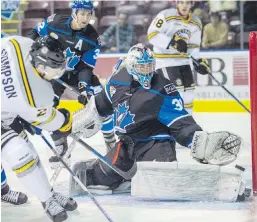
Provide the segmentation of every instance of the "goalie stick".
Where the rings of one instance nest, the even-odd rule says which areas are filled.
[[[102,162],[108,166],[118,174],[124,178],[124,179],[129,180],[135,175],[137,170],[137,166],[136,161],[133,165],[132,168],[128,171],[123,171],[119,169],[110,162],[107,158],[103,156],[98,152],[81,139],[77,136],[74,134],[69,135],[84,147],[88,150],[95,154]]]
[[[236,100],[239,105],[241,105],[241,107],[243,107],[249,114],[250,112],[250,111],[237,97],[224,86],[213,76],[211,72],[208,73],[212,78],[218,85],[219,86],[223,88],[234,100]],[[195,57],[189,56],[193,61],[193,63],[197,65],[198,66],[199,66],[199,62],[194,58]]]

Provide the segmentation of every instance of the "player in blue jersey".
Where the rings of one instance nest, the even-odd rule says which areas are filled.
[[[87,96],[95,95],[102,91],[102,87],[98,78],[93,72],[101,46],[99,36],[97,32],[89,22],[93,13],[93,5],[91,1],[87,0],[75,0],[72,4],[72,16],[59,14],[54,14],[49,17],[40,25],[36,27],[29,32],[28,36],[34,40],[40,36],[45,35],[56,35],[60,41],[61,40],[65,50],[67,59],[66,72],[60,79],[69,85],[70,85],[79,89],[81,96],[78,97],[78,101],[85,105]],[[104,119],[104,122],[102,130],[107,148],[108,151],[114,146],[116,141],[113,130],[113,123],[111,118]],[[58,138],[52,137],[55,143],[55,144],[61,155],[64,155],[67,149],[67,140],[63,138]],[[54,81],[53,86],[56,96],[55,105],[59,105],[59,99],[66,88]],[[56,163],[59,161],[57,157],[53,156],[48,160],[52,163]]]

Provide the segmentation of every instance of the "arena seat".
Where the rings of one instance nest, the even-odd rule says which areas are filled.
[[[138,36],[146,33],[148,28],[151,21],[151,16],[147,14],[139,14],[137,15],[133,15],[129,16],[128,21],[128,23],[134,25],[135,27],[136,34],[138,35]]]
[[[56,13],[67,14],[71,14],[71,2],[69,1],[54,1],[54,12]]]
[[[29,19],[24,19],[22,22],[22,36],[27,36],[28,32],[33,28],[38,25],[43,21],[45,20],[41,18],[31,18]]]
[[[28,5],[28,8],[26,12],[25,10],[25,18],[45,18],[49,16],[50,14],[50,6],[48,2],[34,1],[30,1]]]

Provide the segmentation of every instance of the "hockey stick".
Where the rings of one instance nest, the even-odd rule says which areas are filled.
[[[136,162],[135,162],[130,170],[125,172],[119,169],[110,162],[107,158],[103,156],[98,152],[81,139],[77,136],[73,134],[69,135],[78,142],[84,147],[88,150],[95,154],[102,162],[108,166],[118,174],[124,178],[124,179],[129,180],[135,175],[137,170],[137,166]]]
[[[250,112],[250,111],[237,97],[224,86],[213,76],[211,72],[208,72],[208,73],[212,78],[218,85],[219,86],[223,88],[232,98],[234,98],[235,101],[236,99],[237,103],[239,103],[249,114]],[[199,62],[194,58],[191,55],[190,57],[193,61],[193,63],[197,65],[198,66],[199,66]]]
[[[38,131],[37,135],[41,136],[41,137],[48,146],[54,153],[69,172],[72,176],[75,181],[79,184],[84,191],[88,193],[88,195],[90,198],[95,204],[98,208],[104,215],[109,222],[113,222],[113,221],[110,217],[102,207],[91,193],[86,187],[79,179],[66,163],[58,153],[49,142],[42,133],[40,130],[40,134]]]
[[[73,92],[78,96],[80,96],[81,95],[78,90],[71,86],[66,83],[60,79],[56,79],[55,81],[62,85],[66,88]]]

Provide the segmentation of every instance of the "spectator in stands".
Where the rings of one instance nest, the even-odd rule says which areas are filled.
[[[103,44],[102,44],[106,49],[107,47],[107,51],[114,52],[127,52],[131,47],[133,43],[134,33],[134,26],[130,24],[127,23],[128,17],[128,15],[124,13],[120,13],[118,16],[118,23],[111,26],[107,28],[107,29],[103,34]]]
[[[210,17],[211,23],[210,23],[205,26],[203,31],[202,46],[205,49],[217,49],[224,48],[227,43],[228,39],[228,32],[229,30],[227,24],[222,21],[221,22],[221,17],[219,13],[215,12],[213,13],[211,13]]]

